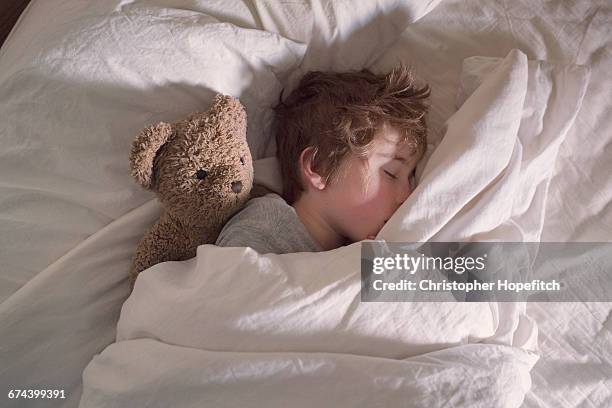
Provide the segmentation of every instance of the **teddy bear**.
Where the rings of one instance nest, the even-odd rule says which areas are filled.
[[[129,275],[130,287],[133,288],[137,275],[145,269],[160,262],[185,260],[196,256],[196,250],[199,245],[214,243],[226,221],[244,205],[249,198],[253,183],[253,164],[246,136],[247,119],[245,109],[238,100],[230,96],[217,94],[209,111],[191,114],[184,120],[172,123],[161,122],[146,128],[134,140],[130,154],[131,174],[141,186],[148,190],[155,192],[164,209],[160,217],[138,244]]]

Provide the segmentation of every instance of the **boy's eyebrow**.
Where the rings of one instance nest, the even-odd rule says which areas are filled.
[[[406,158],[402,156],[390,154],[383,154],[384,157],[392,158],[392,159],[400,162],[404,164],[405,165],[409,165],[410,163],[410,159],[411,159],[415,156],[412,156],[408,158]]]
[[[409,165],[410,163],[410,159],[412,159],[412,157],[408,158],[406,158],[402,156],[397,155],[393,157],[393,160],[395,160],[400,162],[405,165]],[[392,157],[390,154],[388,157]]]
[[[384,157],[391,158],[393,158],[393,160],[397,160],[403,163],[407,163],[408,161],[408,159],[404,157],[397,155],[394,156],[393,154],[382,153],[381,155]]]

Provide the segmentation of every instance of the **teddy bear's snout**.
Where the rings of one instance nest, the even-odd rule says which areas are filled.
[[[240,193],[242,189],[243,186],[241,181],[235,181],[231,183],[231,188],[234,193]]]

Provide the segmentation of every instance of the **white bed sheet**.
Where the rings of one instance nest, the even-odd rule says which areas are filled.
[[[0,99],[1,112],[8,115],[0,134],[3,143],[0,206],[1,310],[19,310],[23,315],[13,315],[3,329],[28,327],[22,338],[24,351],[45,346],[38,340],[53,332],[53,324],[22,323],[41,305],[23,305],[18,309],[9,309],[39,286],[58,298],[74,292],[76,298],[51,314],[90,317],[96,307],[114,310],[117,316],[122,298],[126,295],[119,277],[112,291],[70,286],[70,276],[79,272],[78,265],[68,268],[61,262],[50,265],[69,251],[91,250],[89,261],[122,268],[139,236],[139,231],[115,233],[123,215],[151,198],[134,185],[126,172],[128,148],[134,133],[148,121],[175,118],[206,103],[212,92],[186,78],[170,80],[172,86],[163,88],[164,80],[153,92],[126,88],[124,83],[104,83],[104,71],[85,87],[78,75],[47,83],[34,63],[36,54],[51,46],[60,47],[71,33],[62,29],[75,20],[94,39],[97,30],[113,33],[114,26],[90,25],[108,12],[108,4],[83,4],[73,0],[33,1],[0,52],[0,81],[2,95],[17,95],[7,107],[5,98]],[[433,106],[430,118],[433,148],[439,140],[443,123],[456,109],[455,100],[463,58],[476,55],[502,57],[512,48],[520,48],[531,59],[590,65],[591,77],[582,108],[560,151],[549,192],[543,241],[609,241],[612,237],[612,156],[612,80],[609,75],[612,70],[612,11],[608,1],[535,2],[526,0],[510,2],[446,1],[404,31],[399,41],[374,60],[361,60],[381,70],[399,58],[411,62],[433,86]],[[612,305],[603,303],[579,303],[571,304],[528,304],[528,312],[539,322],[542,357],[532,372],[533,386],[524,405],[532,407],[589,407],[612,406],[612,313]],[[274,35],[262,35],[262,41],[277,42],[283,51],[256,62],[260,75],[275,75],[279,87],[254,93],[246,100],[254,106],[264,100],[269,106],[280,87],[293,79],[287,75],[298,64],[306,51],[300,44],[311,39],[309,6],[283,13],[266,2],[247,3],[237,2],[207,3],[216,18],[246,29],[265,27]],[[91,126],[106,126],[110,137],[104,148],[91,150],[91,145],[79,144],[78,134],[87,129],[75,129],[73,145],[53,145],[42,138],[25,140],[17,136],[34,132],[28,114],[45,115],[62,106],[49,95],[62,86],[75,98],[62,103],[91,104],[91,110],[106,109],[120,94],[124,109],[133,112],[133,121],[127,123],[100,123],[92,116]],[[148,4],[174,4],[175,10],[167,16],[183,16],[194,25],[202,22],[185,8],[204,7],[203,2],[157,1]],[[85,327],[75,328],[75,333],[99,330],[94,348],[103,348],[114,336],[114,327]],[[57,351],[66,354],[66,367],[58,367],[59,372],[88,363],[70,356],[71,349],[83,345],[73,338]],[[41,86],[40,94],[19,93],[12,85],[20,85],[14,74]],[[80,61],[74,54],[58,53],[51,68],[67,67]],[[36,367],[27,353],[3,368]],[[313,59],[310,67],[338,67],[333,61]],[[256,145],[260,139],[253,137],[257,157],[264,157],[270,146]],[[88,169],[85,174],[71,174],[71,168]],[[59,173],[44,174],[51,164]],[[229,83],[230,91],[239,91],[239,84]],[[79,398],[67,400],[66,406],[75,406]],[[175,103],[169,107],[162,99],[171,98]],[[260,125],[265,124],[265,112],[260,112]],[[110,72],[114,69],[112,57],[107,61]],[[73,160],[81,166],[71,167],[66,160]],[[339,48],[347,43],[339,40],[333,44]],[[86,65],[74,71],[88,73]],[[70,309],[90,304],[90,309]],[[135,29],[134,34],[147,35]]]

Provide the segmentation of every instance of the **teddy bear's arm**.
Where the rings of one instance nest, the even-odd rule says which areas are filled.
[[[184,228],[180,228],[174,223],[170,221],[165,213],[160,219],[145,235],[138,245],[133,261],[130,273],[130,281],[132,288],[139,273],[148,268],[159,263],[169,261],[179,261],[195,257],[196,251],[190,240],[187,236]]]

